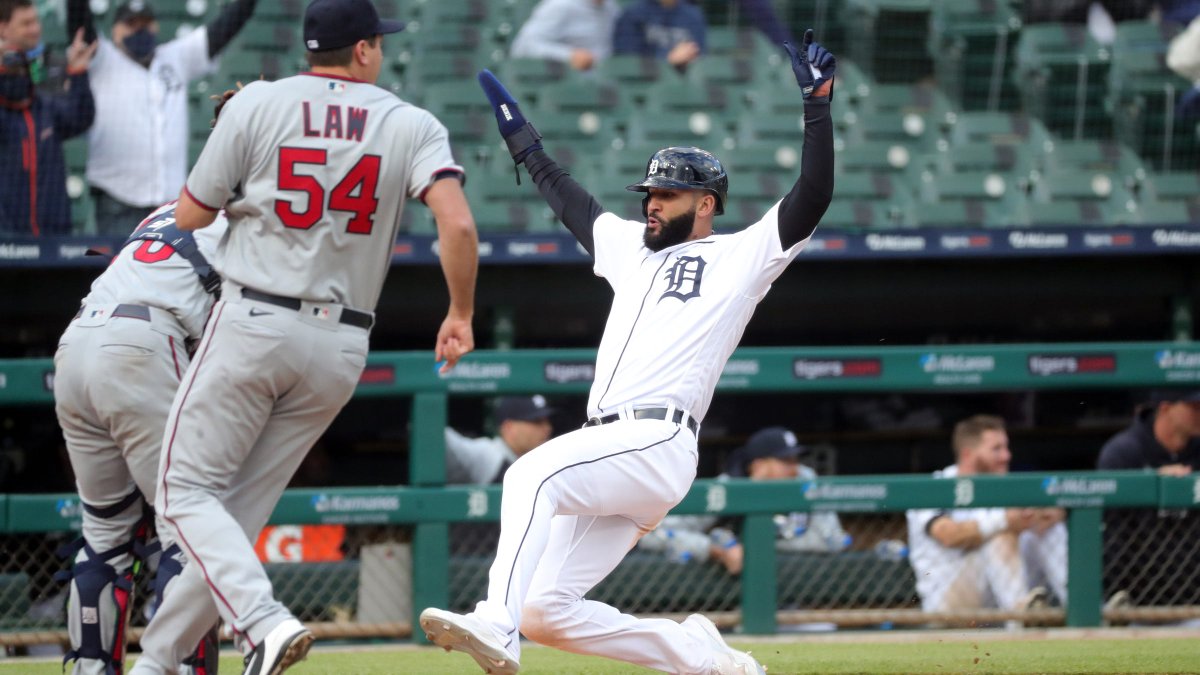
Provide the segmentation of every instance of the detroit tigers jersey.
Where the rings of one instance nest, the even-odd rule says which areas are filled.
[[[273,82],[252,82],[228,103],[184,187],[196,202],[213,210],[224,205],[231,227],[220,248],[221,276],[244,287],[314,302],[333,302],[369,312],[375,308],[392,254],[392,247],[406,198],[420,198],[440,171],[463,172],[452,156],[446,129],[431,113],[400,100],[394,94],[366,82],[307,73]]]
[[[99,48],[88,70],[96,106],[95,120],[88,133],[89,142],[86,175],[89,184],[100,188],[125,203],[149,208],[176,199],[187,174],[188,124],[188,82],[216,70],[217,61],[208,59],[208,28],[198,28],[184,36],[159,45],[149,69],[137,63],[106,38],[99,38]]]
[[[951,548],[942,545],[927,532],[928,525],[934,518],[944,515],[955,521],[980,521],[1003,517],[1004,509],[1000,508],[948,509],[914,509],[906,512],[910,557],[910,561],[915,574],[918,592],[927,607],[935,606],[948,586],[956,579],[964,559],[972,550],[961,548]],[[934,478],[955,478],[959,473],[955,464],[933,473]]]
[[[166,310],[175,315],[191,339],[198,339],[202,333],[215,297],[203,288],[192,264],[163,243],[143,240],[131,242],[120,251],[106,270],[93,283],[89,293],[83,300],[83,304],[126,303],[146,305]],[[211,264],[215,264],[217,244],[227,228],[225,218],[218,218],[211,226],[193,233],[198,249]],[[156,210],[147,219],[174,220],[174,202]]]
[[[645,225],[604,212],[592,225],[595,244],[595,273],[609,281],[615,295],[597,356],[596,375],[588,402],[588,416],[606,415],[628,406],[641,407],[673,404],[702,421],[725,363],[737,345],[754,310],[773,283],[809,240],[805,239],[785,251],[778,236],[778,202],[758,222],[735,234],[715,235],[652,252],[641,243]]]

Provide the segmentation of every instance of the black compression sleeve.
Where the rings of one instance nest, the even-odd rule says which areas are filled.
[[[222,9],[219,15],[207,25],[208,37],[208,55],[211,59],[221,52],[250,19],[255,9],[257,0],[237,0]]]
[[[542,150],[535,150],[524,158],[524,164],[543,197],[559,219],[571,232],[594,259],[593,223],[605,211],[598,202],[563,169]]]
[[[68,44],[73,41],[75,33],[81,28],[85,29],[84,40],[89,44],[96,40],[96,34],[94,26],[94,16],[90,8],[89,0],[68,0],[67,7],[67,38]]]
[[[810,103],[805,104],[805,126],[801,174],[791,191],[783,198],[778,214],[779,233],[782,246],[785,250],[810,236],[828,207],[832,199],[834,185],[833,168],[834,163],[833,134],[829,103]]]

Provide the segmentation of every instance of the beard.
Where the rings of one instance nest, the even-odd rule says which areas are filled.
[[[693,208],[688,211],[666,221],[660,221],[660,230],[655,234],[648,226],[643,232],[643,243],[646,248],[652,251],[657,252],[669,247],[685,242],[692,233],[697,209]]]

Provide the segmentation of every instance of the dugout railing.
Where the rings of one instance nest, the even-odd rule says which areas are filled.
[[[1172,620],[1200,617],[1200,598],[1185,597],[1147,606],[1103,608],[1101,513],[1103,509],[1200,509],[1200,480],[1160,478],[1153,474],[1101,474],[1088,472],[940,481],[918,476],[836,477],[809,483],[699,482],[676,511],[683,513],[745,514],[741,532],[747,551],[744,574],[734,581],[710,564],[685,567],[634,551],[627,562],[635,572],[614,571],[615,582],[596,590],[615,604],[668,615],[685,610],[667,601],[647,604],[631,593],[688,596],[725,625],[740,624],[747,633],[772,633],[780,623],[832,622],[841,625],[972,623],[1018,619],[1075,626],[1098,626],[1102,620]],[[412,613],[427,605],[463,607],[464,598],[477,599],[489,552],[486,532],[473,549],[451,551],[451,526],[495,520],[500,500],[497,488],[444,488],[443,437],[449,397],[537,391],[548,395],[585,393],[593,375],[593,350],[479,352],[470,355],[450,376],[436,376],[425,353],[383,353],[372,355],[356,396],[411,397],[409,487],[289,491],[273,517],[273,524],[346,524],[350,550],[400,541],[412,559],[407,615],[383,621],[361,621],[362,585],[353,594],[335,580],[367,573],[358,560],[268,565],[279,588],[320,610],[301,612],[327,635],[411,635]],[[1068,508],[1070,603],[1017,617],[997,611],[934,617],[920,612],[909,581],[901,579],[906,561],[876,561],[861,547],[824,557],[776,553],[774,513],[828,509],[853,517],[903,512],[907,508],[952,508],[956,506],[1059,506]],[[1176,386],[1200,381],[1200,350],[1187,343],[1081,344],[883,348],[766,348],[737,350],[718,384],[723,393],[847,391],[958,391]],[[79,506],[73,495],[2,495],[0,502],[5,554],[0,575],[0,642],[22,643],[66,636],[62,625],[54,623],[56,597],[41,582],[59,565],[44,552],[78,526]],[[51,404],[54,372],[50,360],[0,360],[0,406]],[[902,590],[839,609],[840,596],[814,595],[814,585],[838,577],[883,581]],[[904,536],[893,515],[887,532]],[[1147,583],[1175,583],[1167,577]]]

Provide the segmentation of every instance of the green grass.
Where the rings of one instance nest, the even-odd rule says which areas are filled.
[[[929,642],[899,643],[828,643],[803,640],[758,642],[734,640],[732,645],[751,650],[768,666],[770,675],[807,673],[1183,673],[1200,671],[1200,639],[1044,639],[989,641],[940,641],[931,635]],[[460,653],[447,654],[436,648],[411,649],[405,648],[388,649],[313,651],[307,661],[289,670],[289,675],[390,675],[402,673],[423,673],[472,674],[481,672],[470,658]],[[604,659],[577,656],[532,645],[523,651],[521,674],[538,675],[611,675],[651,671]],[[61,665],[43,661],[0,662],[0,675],[61,675]],[[240,673],[240,658],[222,658],[220,673]]]

